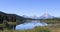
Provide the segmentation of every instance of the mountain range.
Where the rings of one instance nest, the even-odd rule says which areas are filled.
[[[24,15],[23,17],[28,18],[39,19],[51,19],[56,17],[49,15],[51,14],[45,13],[43,15],[39,17],[35,16],[28,16]]]
[[[51,19],[56,17],[49,15],[51,14],[45,13],[41,16],[40,15],[40,19]]]

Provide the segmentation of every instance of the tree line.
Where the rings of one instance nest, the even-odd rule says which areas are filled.
[[[14,30],[16,26],[19,22],[19,25],[21,23],[25,23],[23,22],[27,19],[21,16],[19,16],[15,14],[8,14],[0,11],[0,29],[9,28],[7,29],[12,29],[14,26]]]

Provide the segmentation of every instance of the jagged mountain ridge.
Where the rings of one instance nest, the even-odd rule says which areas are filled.
[[[50,15],[51,14],[46,13],[44,14],[41,16],[40,15],[40,19],[46,19],[48,18],[51,19],[55,17]]]
[[[47,18],[51,19],[56,17],[49,15],[51,14],[45,13],[43,15],[39,17],[35,16],[28,16],[24,15],[23,17],[28,18],[39,19],[47,19]]]

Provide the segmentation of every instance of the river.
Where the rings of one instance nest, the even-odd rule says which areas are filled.
[[[25,22],[25,23],[17,25],[16,28],[16,30],[25,30],[23,29],[27,30],[25,29],[31,29],[37,26],[46,26],[47,24],[48,23],[41,22],[38,20],[29,20]]]

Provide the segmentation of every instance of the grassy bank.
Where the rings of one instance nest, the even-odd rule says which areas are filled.
[[[43,27],[38,26],[40,27],[36,27],[30,30],[11,30],[5,29],[1,31],[0,32],[60,32],[60,25],[57,25],[53,24],[55,25],[52,25],[48,26],[50,25]]]
[[[50,32],[49,28],[45,27],[36,27],[30,30],[7,30],[7,29],[0,31],[1,32]]]

